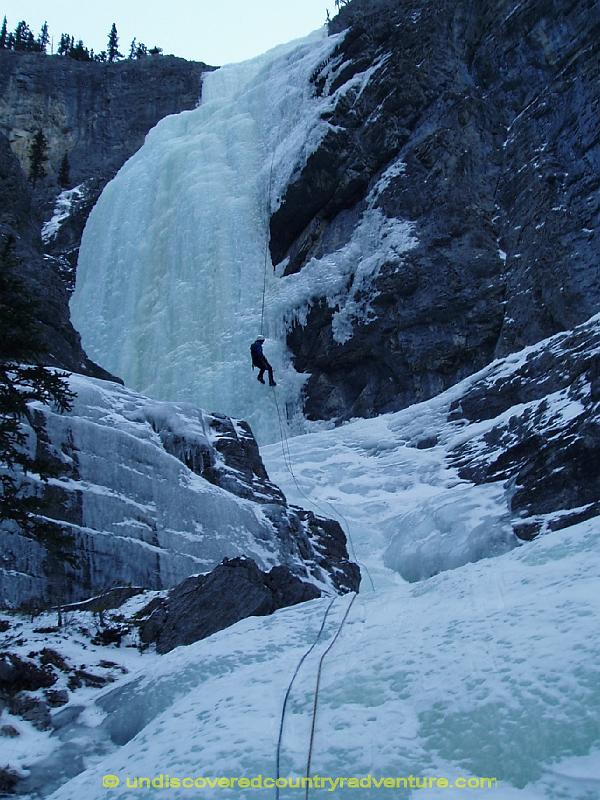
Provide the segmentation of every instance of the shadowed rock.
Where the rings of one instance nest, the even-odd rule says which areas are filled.
[[[286,259],[285,276],[299,271],[314,258],[335,263],[368,206],[389,218],[410,222],[417,245],[395,259],[385,259],[368,283],[356,290],[351,279],[345,293],[330,302],[315,296],[303,325],[299,324],[287,335],[297,370],[311,374],[305,385],[305,413],[312,419],[346,419],[396,410],[435,395],[498,357],[584,322],[600,307],[600,202],[600,62],[597,57],[600,17],[599,5],[582,0],[567,4],[554,0],[484,0],[474,3],[463,0],[354,0],[332,21],[330,32],[348,31],[330,59],[312,76],[315,96],[341,91],[325,119],[331,126],[317,149],[292,178],[271,221],[271,250],[275,264]],[[348,298],[357,308],[351,336],[342,342],[334,338],[336,313]],[[384,245],[375,233],[357,257],[356,267]],[[367,83],[363,77],[376,66]]]
[[[314,585],[305,583],[293,575],[286,567],[278,566],[265,573],[250,559],[236,558],[226,560],[208,575],[191,577],[172,590],[166,599],[158,601],[145,610],[151,614],[140,630],[141,639],[145,644],[155,643],[159,653],[165,653],[181,645],[191,644],[250,616],[266,616],[279,609],[320,597],[321,593]]]

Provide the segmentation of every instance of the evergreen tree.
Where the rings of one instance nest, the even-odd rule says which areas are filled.
[[[58,50],[58,55],[64,56],[69,54],[70,49],[71,45],[71,38],[69,34],[62,33],[60,39]]]
[[[29,152],[30,160],[30,178],[34,186],[39,178],[44,177],[46,173],[44,165],[48,157],[48,144],[45,136],[42,130],[39,128],[32,141]]]
[[[107,61],[107,55],[106,51],[102,51],[97,54],[94,56],[95,61],[103,63]]]
[[[118,47],[118,35],[116,25],[113,21],[113,23],[109,34],[108,41],[108,47],[107,51],[108,55],[108,61],[111,63],[124,56],[119,52]]]
[[[148,50],[148,53],[153,56],[156,56],[162,54],[163,50],[163,49],[155,45],[154,47]]]
[[[8,17],[4,16],[1,30],[0,31],[0,49],[5,49],[7,45],[7,18]]]
[[[148,55],[148,51],[147,46],[143,43],[141,43],[137,45],[136,52],[136,58],[138,59],[146,57]]]
[[[42,458],[26,453],[26,437],[21,424],[26,419],[35,430],[34,421],[27,403],[33,401],[52,405],[61,413],[70,409],[74,396],[65,383],[65,374],[47,370],[38,363],[43,351],[36,308],[19,276],[19,264],[14,255],[14,239],[3,234],[0,238],[0,519],[14,522],[27,532],[40,535],[47,532],[47,527],[35,520],[34,513],[39,510],[39,501],[23,494],[21,483],[26,473],[36,473],[44,482],[53,474],[51,466]]]
[[[17,25],[14,34],[14,51],[24,51],[28,49],[28,41],[31,34],[29,27],[25,21],[20,21]]]
[[[132,59],[136,58],[137,46],[136,41],[136,40],[135,36],[131,43],[130,48],[128,59]]]
[[[14,50],[15,48],[15,36],[13,32],[10,32],[8,35],[6,44],[6,48],[10,50]]]
[[[47,21],[45,21],[41,29],[37,42],[40,52],[46,53],[48,44],[50,40]]]
[[[58,174],[58,182],[61,188],[67,188],[70,184],[70,164],[67,152],[66,151],[62,159]]]
[[[78,40],[78,42],[73,46],[69,52],[69,56],[75,60],[82,61],[90,61],[91,59],[90,54],[88,50],[84,45],[82,40]]]

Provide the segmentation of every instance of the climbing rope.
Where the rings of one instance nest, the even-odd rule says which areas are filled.
[[[311,505],[322,513],[324,517],[328,516],[327,512],[321,506],[305,493],[299,484],[293,469],[291,455],[288,438],[277,398],[275,391],[273,391],[273,396],[277,412],[281,436],[281,444],[284,463],[298,491]],[[375,585],[367,566],[358,560],[350,530],[350,526],[345,516],[329,501],[323,501],[343,522],[345,525],[345,533],[349,542],[354,562],[364,569],[369,579],[371,585],[372,591],[375,591]]]
[[[292,465],[291,457],[291,453],[289,449],[289,445],[281,413],[275,392],[273,392],[273,397],[277,413],[280,430],[280,441],[284,463],[299,491],[302,493],[301,489],[298,485]]]
[[[333,597],[327,607],[318,633],[313,643],[303,655],[297,665],[286,691],[283,703],[280,721],[276,757],[276,800],[279,800],[280,792],[277,781],[280,777],[280,769],[281,751],[284,723],[288,700],[295,680],[303,663],[317,645],[320,639],[324,629],[326,621],[333,604],[337,598]]]
[[[313,708],[309,746],[306,770],[306,779],[310,778],[311,767],[315,736],[318,702],[320,685],[323,663],[327,655],[331,650],[340,635],[353,604],[358,594],[354,593],[336,633],[328,647],[321,656],[319,663],[313,703]],[[305,789],[305,800],[308,800],[309,794],[309,782],[307,779]]]
[[[306,778],[310,778],[310,772],[315,735],[319,692],[324,659],[333,647],[341,632],[357,595],[355,592],[333,639],[321,656],[319,663],[314,697],[309,748],[306,771]],[[280,722],[276,759],[276,800],[279,800],[280,794],[277,781],[280,777],[280,766],[281,746],[286,708],[293,684],[302,665],[319,641],[323,631],[328,614],[336,598],[333,598],[326,610],[319,632],[314,642],[301,658],[295,670],[286,692],[284,700]],[[284,462],[298,491],[314,506],[318,508],[317,504],[301,489],[293,470],[289,444],[275,391],[273,395],[280,428],[282,453]],[[349,533],[348,525],[348,536],[356,562],[361,563],[357,561],[353,543]],[[305,800],[308,800],[309,785],[307,780],[305,788]],[[367,568],[365,567],[374,592],[375,587]]]
[[[302,490],[294,473],[288,439],[276,395],[273,391],[273,394],[280,426],[283,458],[285,466],[290,474],[299,493],[318,510],[320,508],[322,515],[327,517],[327,513],[312,499]],[[345,516],[329,501],[323,501],[343,523],[354,561],[365,570],[371,584],[372,590],[375,591],[374,581],[367,567],[358,560],[350,530],[350,526]],[[260,335],[264,335],[264,324],[267,278],[268,251],[270,238],[267,228],[265,238],[262,299]],[[270,215],[271,196],[273,181],[275,150],[273,150],[270,166],[267,199],[267,207],[266,222],[268,227]]]
[[[358,594],[354,593],[334,636],[330,643],[321,655],[318,666],[313,703],[309,744],[306,769],[306,778],[310,779],[310,774],[315,738],[318,703],[323,664],[325,659],[334,646],[342,631],[354,602]],[[281,775],[280,765],[282,740],[286,709],[293,685],[303,663],[317,645],[321,637],[330,611],[336,599],[334,596],[327,607],[318,634],[311,646],[303,655],[297,665],[286,691],[281,714],[277,747],[276,764],[275,798],[279,800],[280,792],[278,781]],[[309,792],[309,780],[305,782],[305,800],[308,800]]]
[[[293,685],[303,664],[320,640],[330,611],[337,597],[333,597],[327,607],[319,630],[315,639],[299,660],[285,693],[280,720],[276,753],[276,766],[275,799],[279,800],[280,792],[278,784],[281,768],[281,751],[286,711]],[[305,777],[309,778],[310,774],[315,736],[319,691],[324,660],[335,644],[341,633],[357,595],[354,593],[335,634],[330,643],[321,655],[318,666],[313,704],[310,737]],[[273,390],[273,396],[278,418],[281,436],[280,438],[284,463],[299,493],[318,510],[318,504],[307,495],[300,486],[293,469],[290,447],[276,394]],[[275,150],[273,152],[270,166],[267,199],[267,228],[265,238],[261,315],[260,334],[264,335],[264,325],[267,279],[268,252],[270,239],[268,229],[273,178]],[[346,525],[346,535],[350,545],[354,561],[364,568],[375,592],[375,587],[367,567],[358,561],[347,519],[330,503],[324,501]],[[308,800],[309,790],[307,779],[306,784],[305,800]]]
[[[264,323],[265,303],[267,279],[268,250],[270,237],[268,227],[270,219],[271,195],[273,179],[273,174],[275,151],[273,151],[270,168],[267,198],[267,210],[266,221],[267,227],[265,235],[264,262],[264,267],[261,317],[260,334],[264,335]]]
[[[302,490],[294,473],[288,439],[276,395],[273,393],[278,416],[281,435],[282,451],[285,465],[290,474],[299,493],[311,504],[327,517],[327,513],[312,499]],[[325,501],[323,502],[342,520],[355,563],[364,568],[371,584],[372,590],[375,591],[375,585],[367,567],[358,560],[350,531],[350,525],[344,515],[336,509],[332,503]],[[264,320],[266,293],[269,236],[268,231],[265,237],[263,283],[261,316],[260,335],[264,334]],[[267,223],[270,215],[270,201],[272,188],[275,151],[273,151],[270,167],[267,200]]]

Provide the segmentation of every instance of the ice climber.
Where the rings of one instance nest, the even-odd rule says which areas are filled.
[[[266,358],[263,352],[263,344],[266,338],[260,335],[251,346],[250,350],[252,359],[252,368],[257,367],[259,370],[258,381],[264,384],[263,376],[265,371],[267,371],[269,376],[269,386],[276,386],[273,376],[273,371],[272,367]]]

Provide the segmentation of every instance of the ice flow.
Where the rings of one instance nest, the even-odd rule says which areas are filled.
[[[293,171],[302,165],[328,127],[320,118],[323,101],[313,96],[310,76],[336,45],[336,37],[326,38],[324,30],[241,64],[227,66],[205,76],[201,104],[194,110],[166,118],[150,132],[143,147],[123,167],[103,193],[88,221],[81,245],[76,287],[70,308],[88,354],[132,387],[157,399],[184,401],[248,420],[261,441],[272,441],[278,434],[273,403],[250,370],[249,345],[260,331],[263,284],[266,271],[265,351],[280,376],[281,403],[293,408],[303,381],[288,364],[282,325],[268,302],[274,276],[267,245],[269,214]]]

